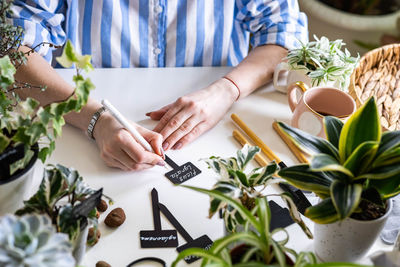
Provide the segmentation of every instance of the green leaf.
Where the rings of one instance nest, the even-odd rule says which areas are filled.
[[[253,159],[258,152],[260,152],[260,148],[256,146],[250,146],[246,144],[247,145],[244,145],[242,149],[237,151],[237,157],[239,165],[240,170],[244,170],[249,162]]]
[[[296,128],[290,126],[282,122],[277,122],[278,126],[281,130],[298,148],[311,155],[319,154],[322,153],[327,154],[335,158],[339,158],[338,150],[329,142],[325,139],[314,136],[311,135]]]
[[[310,169],[308,164],[303,164],[289,167],[279,170],[278,175],[290,183],[298,188],[305,190],[309,190],[317,193],[328,194],[330,190],[330,186],[332,182],[331,178],[323,172],[315,172]]]
[[[329,142],[338,149],[339,145],[339,139],[342,128],[344,124],[341,120],[335,117],[331,116],[325,116],[323,119],[325,133]]]
[[[76,53],[71,41],[69,39],[65,44],[62,55],[60,57],[56,57],[56,60],[62,67],[67,68],[71,68],[74,63],[78,62],[78,58],[76,57]]]
[[[238,179],[243,186],[248,187],[249,187],[249,182],[247,178],[246,174],[241,171],[236,171],[232,172],[234,175],[234,177]]]
[[[10,59],[8,55],[7,55],[0,58],[0,87],[4,90],[6,90],[10,85],[14,83],[14,76],[16,72],[16,70]]]
[[[294,222],[295,222],[301,227],[303,231],[307,236],[308,238],[312,239],[313,237],[313,235],[309,228],[307,226],[302,219],[298,210],[292,198],[291,194],[290,194],[286,192],[279,195],[284,199],[288,207],[290,215]]]
[[[334,158],[326,154],[318,154],[314,156],[313,155],[312,160],[310,166],[312,171],[334,171],[341,172],[351,177],[353,177],[353,175],[351,171],[344,167]]]
[[[400,147],[394,147],[385,151],[378,156],[374,161],[372,165],[372,168],[382,167],[383,166],[396,164],[400,162]]]
[[[278,166],[274,161],[266,166],[261,168],[257,168],[252,171],[249,175],[250,176],[249,181],[250,186],[253,187],[260,185],[265,185],[267,184],[269,179],[273,179],[273,175],[275,174],[278,169]]]
[[[1,132],[0,133],[0,154],[7,148],[11,141],[8,137]]]
[[[261,232],[262,230],[259,225],[256,219],[251,213],[251,212],[246,209],[242,204],[235,200],[227,196],[222,193],[215,190],[210,190],[189,186],[182,186],[186,188],[187,188],[203,193],[207,194],[215,198],[217,198],[225,202],[230,205],[236,209],[240,212],[240,215],[251,223],[255,228]]]
[[[309,218],[316,223],[321,224],[327,224],[332,223],[338,220],[339,220],[339,216],[331,199],[329,198],[322,200],[321,202],[314,206],[307,208],[305,212],[305,216]]]
[[[383,153],[387,151],[397,147],[400,146],[400,131],[387,131],[382,134],[382,135],[379,148],[377,154],[378,157]]]
[[[376,105],[375,101],[372,96],[366,103],[353,114],[352,114],[344,125],[340,135],[339,146],[340,162],[344,163],[358,146],[364,142],[369,141],[380,141],[381,135],[381,128],[378,111]]]
[[[205,250],[200,248],[190,248],[185,250],[184,250],[178,254],[178,256],[172,264],[171,267],[176,267],[179,262],[185,258],[191,256],[196,256],[211,260],[218,263],[220,267],[230,267],[230,264],[229,264],[225,261],[216,255],[214,255],[208,251]]]
[[[393,164],[387,165],[386,165],[374,168],[367,173],[359,175],[356,179],[362,179],[366,178],[371,179],[384,179],[400,174],[400,164],[396,163]]]
[[[10,175],[14,174],[17,170],[22,169],[26,166],[27,166],[30,161],[32,158],[34,154],[35,153],[31,150],[30,149],[26,150],[23,158],[11,164],[10,165]]]
[[[400,175],[396,174],[392,176],[384,179],[375,180],[373,179],[369,180],[369,187],[371,187],[377,190],[382,196],[384,200],[395,196],[399,194],[400,192]]]
[[[361,197],[362,189],[362,184],[347,184],[340,181],[334,181],[331,186],[331,195],[333,203],[339,216],[339,219],[342,220],[350,216],[358,206]]]
[[[343,166],[349,170],[356,176],[366,171],[371,167],[371,163],[375,156],[379,146],[379,142],[375,141],[368,141],[359,145],[352,153],[348,158],[343,165]]]

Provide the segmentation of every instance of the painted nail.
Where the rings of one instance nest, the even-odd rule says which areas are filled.
[[[179,142],[174,145],[174,149],[180,149],[182,147],[182,143],[180,142]]]
[[[165,166],[165,162],[164,161],[160,161],[156,164],[159,166]]]
[[[151,112],[149,112],[144,115],[149,116],[150,116]]]
[[[163,149],[166,150],[168,148],[169,144],[168,142],[164,142],[162,146]]]

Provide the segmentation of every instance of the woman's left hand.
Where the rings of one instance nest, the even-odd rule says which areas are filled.
[[[236,100],[239,94],[238,90],[233,83],[226,79],[222,78],[207,87],[203,89],[181,97],[176,101],[156,111],[145,114],[154,120],[160,120],[153,131],[159,132],[164,138],[163,145],[163,150],[174,149],[179,149],[186,145],[217,124]]]

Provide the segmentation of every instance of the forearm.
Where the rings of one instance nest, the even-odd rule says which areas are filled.
[[[240,90],[240,98],[244,97],[250,94],[255,90],[268,82],[272,79],[275,67],[287,54],[287,50],[281,46],[273,45],[266,45],[257,47],[250,52],[247,57],[230,72],[226,76],[236,83]]]
[[[66,99],[73,94],[74,87],[65,81],[41,56],[36,53],[31,53],[28,57],[27,64],[19,67],[15,76],[16,80],[34,85],[46,86],[46,90],[42,91],[36,88],[28,88],[17,91],[18,95],[22,98],[30,97],[39,101],[42,106],[47,105],[52,102],[65,100]],[[101,105],[101,104],[91,99],[90,98],[87,104],[80,113],[71,112],[71,113],[65,116],[67,122],[85,131],[87,128],[91,117],[94,113]],[[24,46],[19,49],[24,52],[30,51],[30,48]]]

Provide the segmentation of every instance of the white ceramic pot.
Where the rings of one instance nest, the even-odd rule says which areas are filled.
[[[287,93],[289,87],[294,83],[300,81],[306,84],[309,88],[312,87],[312,81],[305,70],[293,70],[287,62],[280,62],[276,67],[274,71],[273,78],[273,85],[276,90],[282,93]],[[330,81],[326,83],[322,82],[317,86],[326,86],[338,88],[338,89],[342,89],[339,81]],[[286,72],[286,76],[281,75],[282,72]]]
[[[79,234],[73,245],[73,257],[75,258],[76,264],[77,265],[78,265],[82,262],[86,252],[86,245],[89,227],[87,225]]]
[[[362,221],[349,218],[342,221],[330,224],[314,224],[314,249],[316,254],[319,259],[325,262],[339,261],[348,262],[353,262],[365,255],[373,244],[383,228],[392,209],[392,202],[389,200],[387,211],[385,215],[375,220],[367,221]]]
[[[400,10],[396,12],[387,15],[371,16],[354,14],[342,11],[329,6],[317,0],[299,0],[300,9],[307,14],[309,27],[310,39],[313,39],[313,34],[320,36],[325,36],[331,39],[342,39],[346,42],[346,46],[352,54],[356,55],[358,51],[362,54],[367,51],[354,43],[355,40],[360,40],[366,43],[370,43],[379,44],[380,38],[382,34],[386,33],[398,35],[400,29],[398,29],[397,22],[400,16]]]
[[[14,213],[15,211],[23,206],[23,200],[30,198],[29,194],[35,171],[37,158],[37,153],[35,153],[31,160],[25,169],[18,171],[13,175],[9,178],[4,180],[0,180],[0,216],[1,216],[7,213]]]

